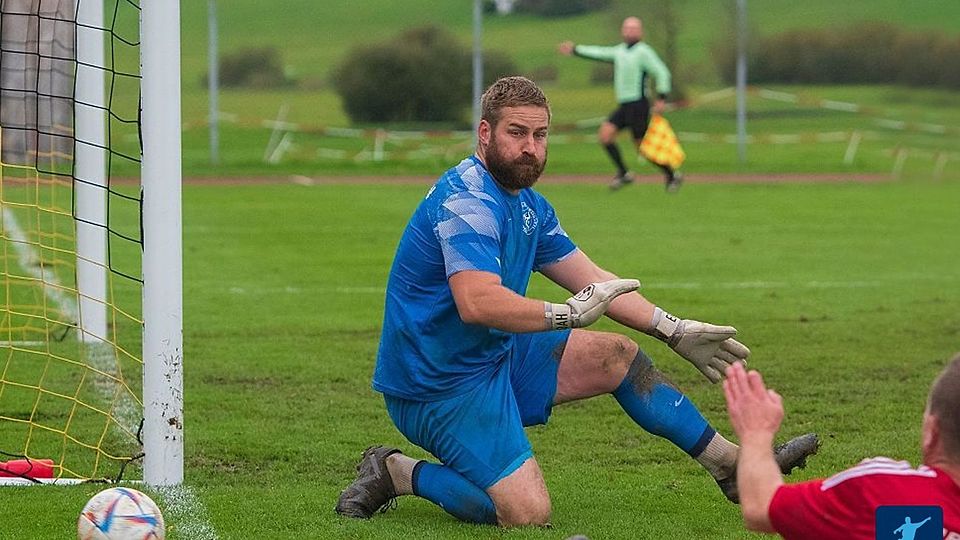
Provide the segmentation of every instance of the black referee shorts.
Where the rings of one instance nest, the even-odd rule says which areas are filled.
[[[621,103],[617,109],[609,116],[608,121],[616,126],[619,131],[630,126],[634,139],[638,141],[642,140],[648,126],[650,115],[650,106],[648,100],[645,98],[637,101]]]

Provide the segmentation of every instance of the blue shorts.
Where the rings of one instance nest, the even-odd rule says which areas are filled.
[[[550,415],[557,385],[557,374],[561,355],[571,331],[567,330],[516,335],[513,346],[489,379],[464,393],[445,400],[435,401],[415,401],[384,395],[386,407],[395,425],[408,440],[431,453],[443,464],[450,467],[484,490],[518,469],[533,453],[523,427],[546,423]]]

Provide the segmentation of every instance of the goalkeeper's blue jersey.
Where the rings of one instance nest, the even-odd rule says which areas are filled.
[[[478,158],[471,156],[446,172],[429,191],[412,216],[401,238],[387,284],[383,327],[372,387],[379,392],[411,400],[429,401],[449,398],[473,388],[473,383],[488,376],[503,359],[514,338],[513,334],[483,326],[464,323],[460,318],[447,279],[455,273],[467,270],[485,271],[500,275],[502,285],[524,296],[532,272],[571,255],[577,249],[560,225],[553,208],[542,195],[527,187],[514,196],[499,186]]]

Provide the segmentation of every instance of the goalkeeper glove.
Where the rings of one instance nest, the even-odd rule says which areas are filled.
[[[719,382],[728,366],[736,362],[745,362],[750,353],[748,348],[733,338],[736,334],[736,329],[730,326],[720,326],[687,319],[681,320],[656,306],[652,323],[654,327],[653,335],[666,343],[678,354],[689,361],[713,383]]]
[[[636,290],[640,285],[639,281],[634,279],[615,279],[598,283],[592,283],[567,300],[565,304],[544,303],[546,324],[547,328],[556,330],[585,327],[597,321],[605,312],[614,298],[622,294]]]

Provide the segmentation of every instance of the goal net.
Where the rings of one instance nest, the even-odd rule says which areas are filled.
[[[48,476],[55,479],[140,478],[142,447],[144,347],[143,196],[139,179],[143,154],[141,116],[141,8],[139,0],[0,0],[0,273],[0,463],[1,477]]]

